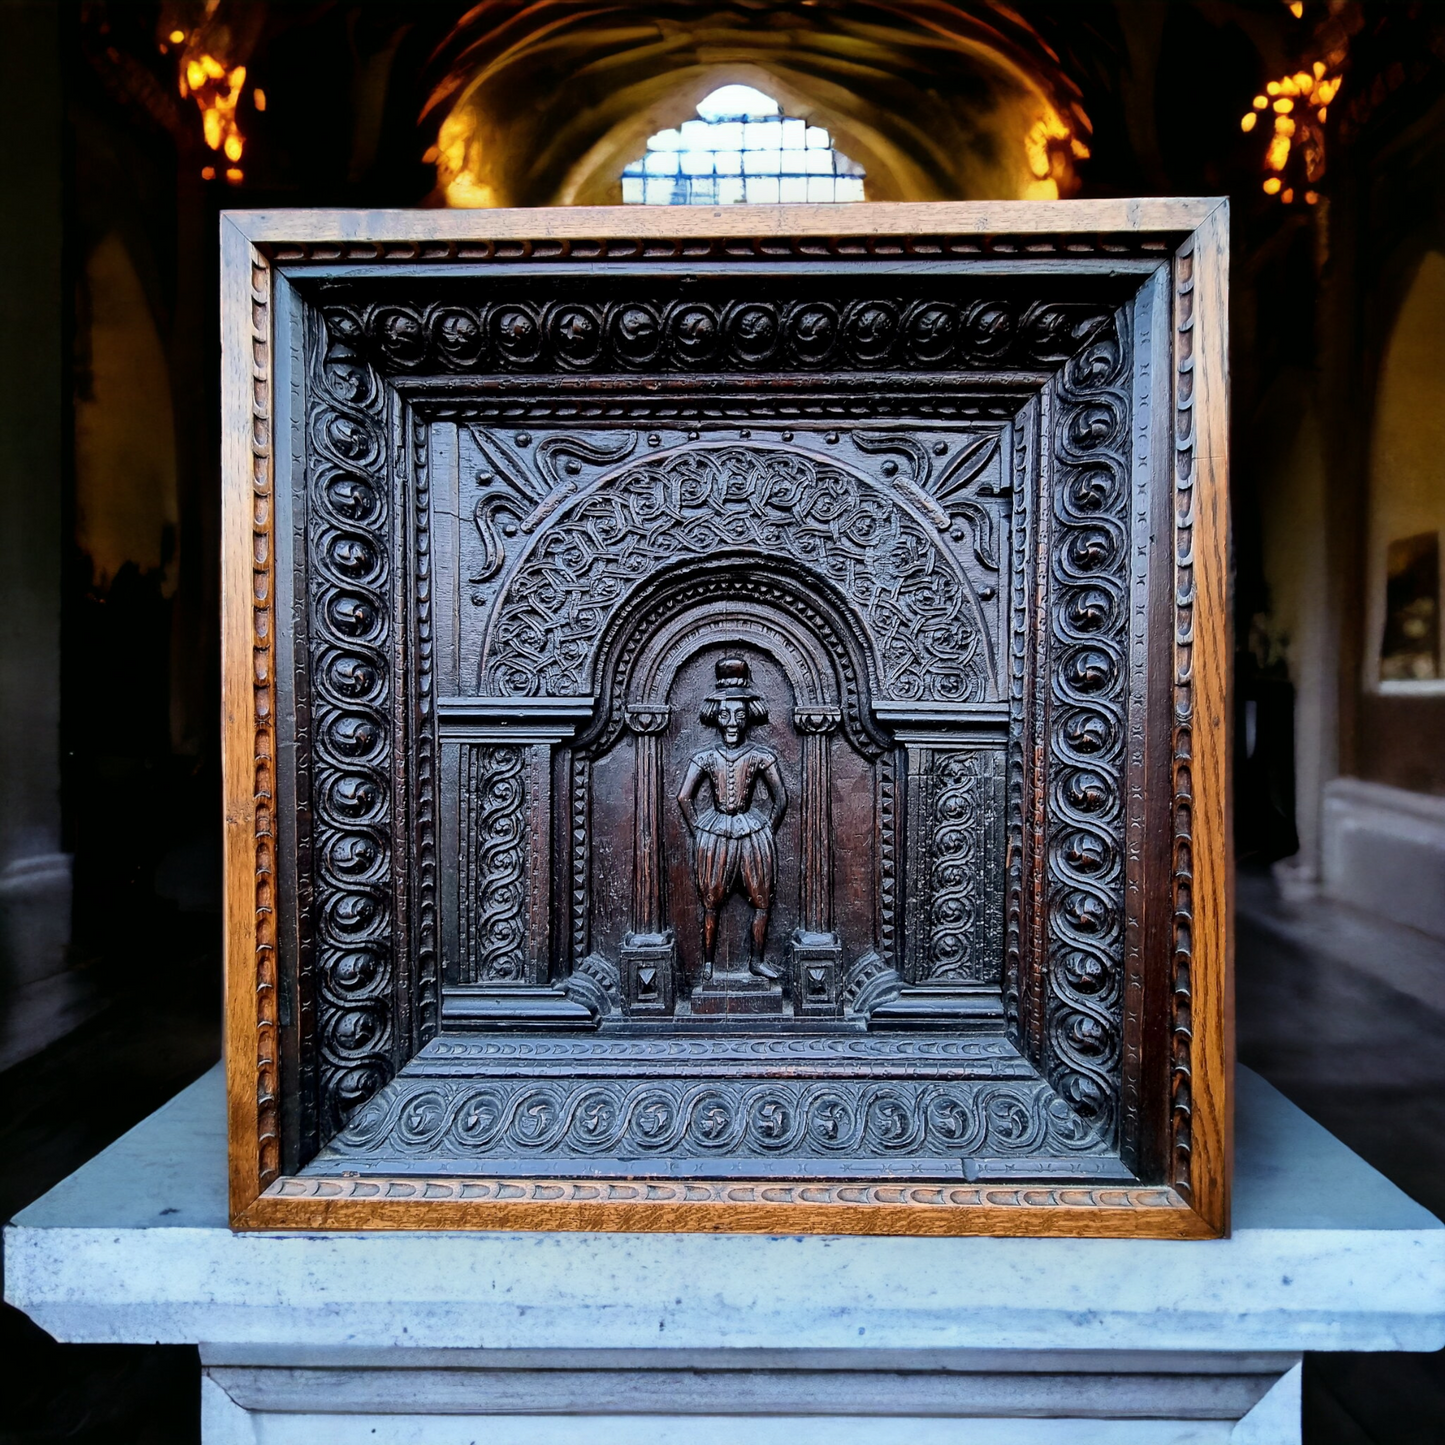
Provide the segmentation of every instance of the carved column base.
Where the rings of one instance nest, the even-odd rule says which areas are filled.
[[[673,986],[676,967],[676,944],[673,932],[670,928],[660,933],[627,933],[620,950],[620,957],[626,1013],[630,1016],[671,1016],[673,1009]]]
[[[835,933],[799,930],[794,931],[788,945],[788,952],[795,1015],[805,1017],[835,1017],[842,1012],[842,952],[840,940]]]

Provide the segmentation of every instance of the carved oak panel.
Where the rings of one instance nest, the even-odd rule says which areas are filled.
[[[375,266],[315,248],[273,248],[276,299],[258,310],[286,383],[276,388],[274,613],[285,629],[273,685],[276,784],[274,989],[278,1098],[264,1109],[261,1181],[279,1197],[356,1197],[352,1179],[587,1180],[807,1181],[831,1201],[844,1181],[1076,1183],[1190,1204],[1190,981],[1180,942],[1193,856],[1179,650],[1193,599],[1181,577],[1181,261],[1171,248],[1079,241],[1064,259],[995,251],[985,261],[892,254],[735,254],[718,243],[600,273],[566,254]]]

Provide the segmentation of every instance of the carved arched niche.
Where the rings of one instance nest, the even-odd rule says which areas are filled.
[[[606,442],[542,443],[536,465],[555,487],[527,516],[511,513],[513,550],[487,607],[477,673],[479,707],[534,727],[530,763],[476,776],[468,786],[482,802],[529,793],[530,837],[546,812],[554,848],[529,847],[531,877],[473,897],[477,941],[535,938],[542,898],[559,903],[548,964],[539,954],[500,975],[490,964],[464,983],[549,986],[602,1023],[713,1027],[739,1015],[830,1029],[1001,1014],[1002,904],[998,861],[1005,746],[998,730],[959,740],[964,715],[1002,720],[997,649],[973,579],[944,539],[957,527],[897,460],[878,460],[882,482],[816,440],[812,449],[745,432],[735,440],[662,447],[625,432]],[[859,431],[849,443],[867,461],[893,453],[926,477],[932,453]],[[494,809],[467,848],[485,853],[508,828]],[[745,717],[731,737],[719,707],[741,698]],[[478,512],[487,527],[503,519],[484,499]]]
[[[762,565],[758,557],[734,554],[663,570],[619,616],[602,646],[596,719],[572,747],[572,810],[589,821],[586,853],[574,853],[572,886],[586,915],[590,967],[616,960],[621,1007],[629,1017],[705,1018],[739,1012],[823,1019],[841,1016],[845,967],[891,943],[886,897],[896,893],[889,811],[896,783],[892,739],[873,719],[865,642],[859,621],[819,596],[801,569]],[[758,917],[744,877],[736,875],[720,904],[711,960],[707,956],[698,839],[690,831],[677,795],[696,757],[730,755],[706,713],[729,667],[757,713],[737,751],[772,755],[787,798],[768,850],[766,930],[758,952],[751,931]],[[714,782],[703,778],[704,807],[723,807]],[[753,779],[753,809],[763,808],[766,781]],[[839,829],[852,833],[852,847],[838,848]]]

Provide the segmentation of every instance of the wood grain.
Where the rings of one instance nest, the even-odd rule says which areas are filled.
[[[525,238],[678,236],[711,237],[937,234],[943,232],[1010,235],[1084,233],[1188,235],[1223,204],[1214,198],[1147,198],[1030,202],[1026,201],[698,207],[570,207],[529,209],[377,211],[296,210],[227,212],[225,217],[255,245],[275,245],[287,242],[384,243]]]
[[[236,1229],[503,1229],[1196,1238],[1227,1232],[1232,1141],[1232,885],[1229,817],[1228,374],[1228,211],[1216,199],[1088,202],[694,208],[582,208],[512,211],[230,213],[222,219],[223,517],[222,606],[228,1112],[232,1224]],[[865,238],[941,235],[1020,238],[1016,251],[1067,254],[1068,235],[1087,236],[1090,249],[1144,241],[1190,282],[1176,288],[1175,447],[1189,458],[1188,485],[1176,484],[1176,707],[1187,720],[1182,832],[1176,820],[1176,958],[1183,958],[1182,1010],[1176,1009],[1177,1153],[1188,1176],[1174,1188],[930,1186],[843,1182],[601,1184],[594,1181],[279,1177],[279,1055],[275,937],[275,682],[272,663],[274,574],[271,479],[270,268],[292,246],[319,248],[341,260],[418,259],[427,243],[529,239],[847,237],[846,254],[903,254],[903,246],[871,247]]]
[[[1232,635],[1229,571],[1228,209],[1222,204],[1194,232],[1193,387],[1193,627],[1192,834],[1193,891],[1191,1020],[1191,1191],[1194,1208],[1219,1233],[1228,1232],[1233,1135],[1234,1009],[1233,986],[1233,859],[1230,787]]]

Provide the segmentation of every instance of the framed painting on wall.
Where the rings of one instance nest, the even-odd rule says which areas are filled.
[[[223,220],[227,1025],[232,1213],[235,1228],[477,1228],[1210,1236],[1228,1229],[1231,1061],[1227,772],[1227,208],[1220,200],[227,215]]]

